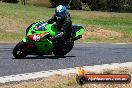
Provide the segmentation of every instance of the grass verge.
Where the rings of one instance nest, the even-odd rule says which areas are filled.
[[[131,82],[127,84],[121,84],[117,83],[119,84],[107,83],[106,84],[100,83],[101,84],[97,83],[88,83],[82,86],[78,85],[76,82],[76,74],[69,74],[65,76],[59,75],[55,75],[45,78],[43,78],[41,79],[28,82],[23,82],[15,84],[16,83],[12,84],[4,85],[0,87],[1,88],[132,88],[132,82]],[[105,69],[99,74],[127,74],[129,73],[132,77],[132,68],[130,67],[119,67],[121,68],[113,69]],[[97,73],[90,71],[92,72],[87,72],[90,73],[96,74]]]
[[[131,13],[123,13],[105,12],[92,11],[74,10],[69,10],[69,11],[71,14],[72,20],[74,24],[78,24],[84,26],[85,30],[85,32],[82,39],[77,42],[111,42],[120,42],[131,43],[132,41],[132,17]],[[25,31],[29,24],[30,24],[39,20],[38,19],[46,20],[50,18],[54,13],[54,8],[40,7],[29,5],[24,6],[19,4],[14,4],[0,3],[0,42],[17,42],[21,40],[23,36],[24,38],[25,36]],[[5,38],[2,37],[4,36]],[[46,2],[47,4],[47,1]]]

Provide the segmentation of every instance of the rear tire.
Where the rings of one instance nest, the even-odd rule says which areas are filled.
[[[74,42],[73,41],[69,42],[70,41],[63,43],[59,43],[58,46],[55,47],[55,52],[54,50],[53,54],[58,57],[63,57],[64,56],[71,51],[74,45]]]
[[[26,44],[22,42],[20,42],[14,47],[13,52],[13,56],[17,59],[25,58],[27,55],[27,53],[23,50],[26,48]]]

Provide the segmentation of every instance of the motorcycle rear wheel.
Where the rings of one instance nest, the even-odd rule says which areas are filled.
[[[52,53],[56,56],[63,57],[64,56],[71,51],[74,45],[74,42],[72,41],[68,42],[70,41],[62,43],[61,43],[57,46],[55,47],[55,51]]]

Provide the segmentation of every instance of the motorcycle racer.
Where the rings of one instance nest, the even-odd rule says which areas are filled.
[[[60,5],[56,7],[55,12],[55,13],[52,17],[52,18],[45,22],[49,23],[47,24],[51,24],[55,22],[56,22],[56,26],[58,30],[59,28],[60,32],[55,36],[50,38],[51,41],[55,41],[59,39],[67,34],[69,34],[70,30],[66,30],[69,29],[70,29],[72,25],[71,17],[70,16],[69,12],[67,12],[67,10],[65,6],[61,5]]]

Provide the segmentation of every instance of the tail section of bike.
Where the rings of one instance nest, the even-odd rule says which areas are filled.
[[[73,33],[73,37],[74,41],[79,39],[82,38],[82,35],[84,31],[84,28],[82,26],[78,25],[73,25],[72,27]]]

